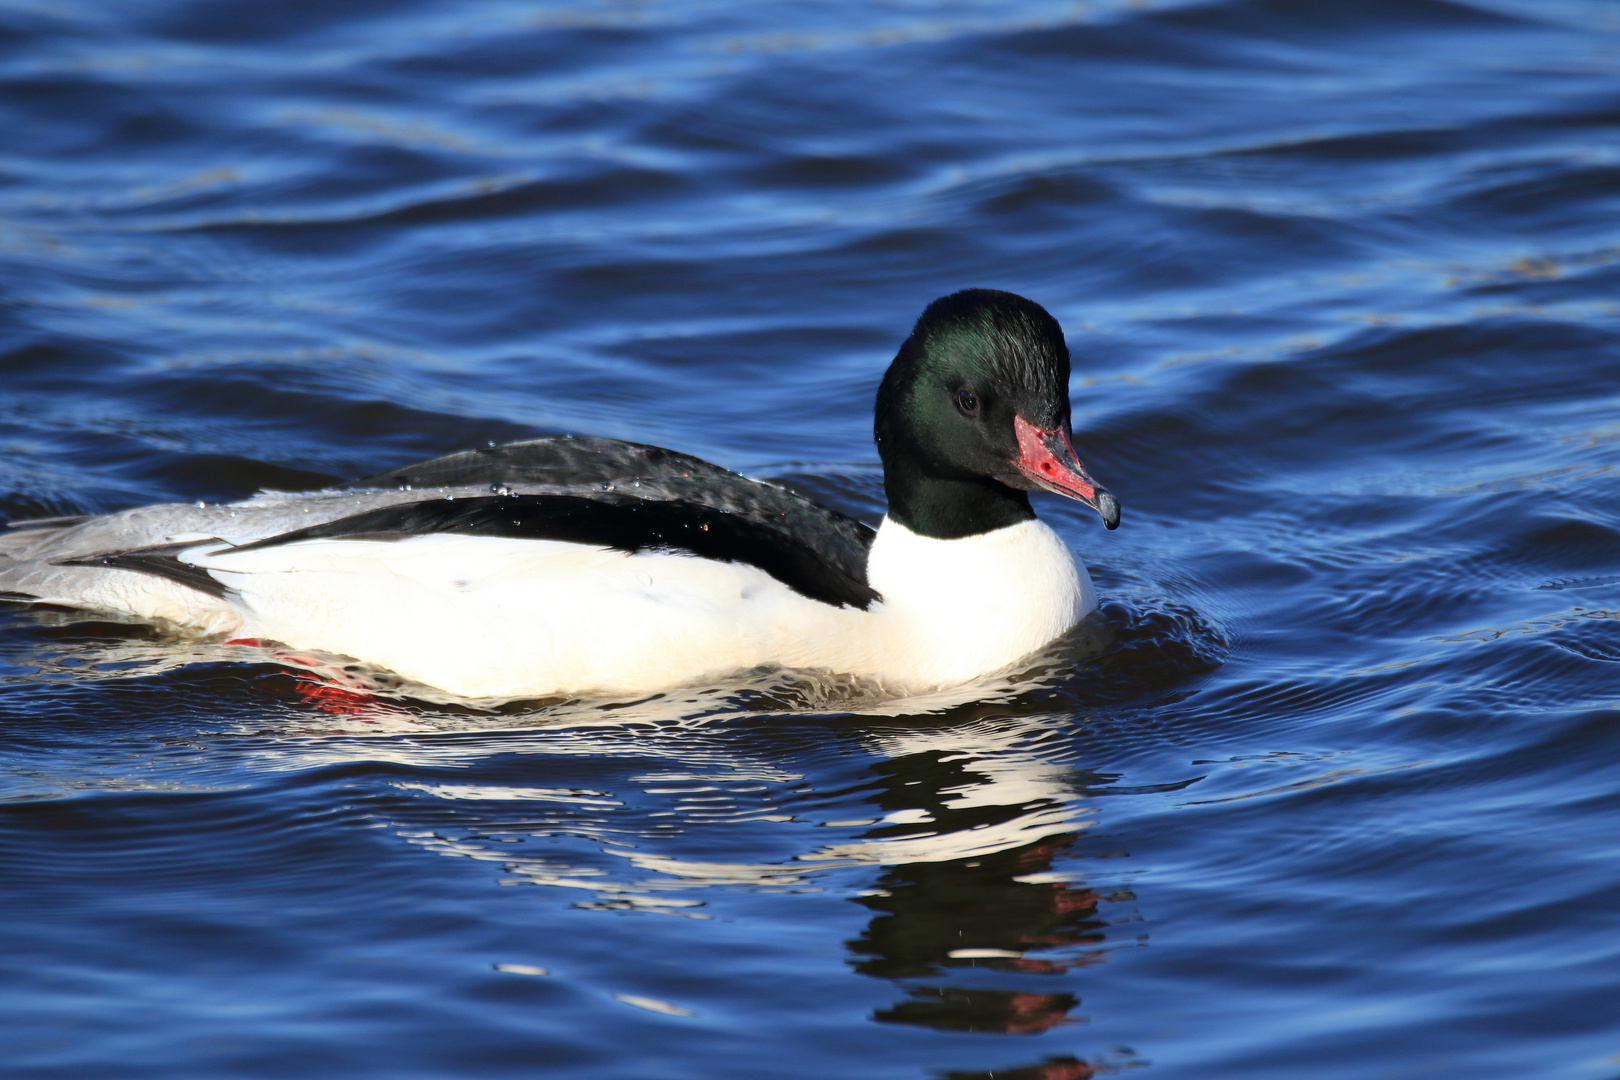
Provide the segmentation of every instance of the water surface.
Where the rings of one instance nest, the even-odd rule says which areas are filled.
[[[488,442],[569,431],[659,443],[794,486],[870,522],[883,512],[869,413],[877,378],[926,301],[966,285],[1014,289],[1049,307],[1069,333],[1078,450],[1125,507],[1120,531],[1057,499],[1037,508],[1092,567],[1103,615],[1014,678],[927,700],[885,704],[836,681],[763,674],[638,703],[583,701],[481,709],[312,681],[270,653],[178,641],[156,630],[82,616],[0,611],[0,1065],[13,1077],[637,1078],[806,1077],[1068,1080],[1140,1067],[1165,1078],[1619,1076],[1620,702],[1620,15],[1598,0],[756,3],[272,2],[0,2],[0,516],[14,519],[313,486]]]

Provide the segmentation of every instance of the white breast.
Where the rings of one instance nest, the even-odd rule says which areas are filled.
[[[912,691],[957,684],[1001,668],[1043,646],[1066,631],[1098,605],[1088,574],[1052,529],[1035,519],[979,535],[946,541],[922,536],[886,518],[869,554],[868,581],[885,599],[873,619],[888,623],[883,633],[890,651],[880,678]]]

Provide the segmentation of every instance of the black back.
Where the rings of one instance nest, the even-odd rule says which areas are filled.
[[[438,533],[572,542],[627,552],[677,552],[720,561],[754,565],[805,597],[832,605],[866,609],[879,596],[864,580],[823,559],[817,551],[785,530],[760,524],[752,518],[690,501],[647,499],[608,491],[589,494],[516,494],[471,498],[441,498],[391,505],[242,545],[233,550],[246,551],[317,539],[392,540]]]
[[[341,485],[347,488],[375,488],[457,486],[492,484],[538,484],[585,488],[637,479],[686,478],[699,481],[722,496],[729,487],[768,487],[689,455],[649,445],[598,437],[555,436],[464,451],[410,465]]]
[[[347,489],[427,488],[420,497],[243,544],[232,550],[266,548],[313,539],[395,540],[436,533],[569,541],[628,552],[667,551],[756,566],[803,596],[832,605],[865,609],[881,597],[866,584],[867,555],[875,534],[870,527],[788,491],[732,473],[697,458],[651,446],[608,439],[555,437],[454,454],[352,482]],[[228,590],[207,572],[176,557],[201,540],[103,552],[57,560],[61,564],[127,570],[162,577],[217,597]],[[488,485],[490,496],[442,497],[430,489]]]
[[[588,536],[600,528],[615,539],[606,546],[629,551],[635,530],[664,530],[647,547],[664,546],[724,560],[754,563],[805,595],[865,608],[875,594],[865,586],[867,557],[875,532],[864,524],[785,489],[745,477],[698,458],[659,447],[606,438],[558,436],[465,451],[353,481],[347,488],[487,486],[522,496],[572,497],[618,508],[643,503],[632,517],[616,518],[614,510],[601,509],[594,524],[583,524],[590,514],[572,503],[531,504],[523,515],[525,535],[540,536],[542,513],[561,513],[579,533],[565,536],[562,519],[545,537],[595,544]],[[710,525],[713,535],[694,538],[695,547],[677,543],[687,521]],[[783,574],[785,565],[823,565],[824,571]],[[730,548],[715,547],[721,534],[732,539]],[[811,584],[818,575],[842,584]],[[765,562],[741,556],[744,551],[759,555]],[[760,532],[751,541],[743,535],[749,529]],[[723,526],[713,514],[728,518]]]

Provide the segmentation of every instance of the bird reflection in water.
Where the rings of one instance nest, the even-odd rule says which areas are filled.
[[[1096,1066],[1069,1056],[1049,1058],[1038,1064],[1023,1067],[980,1072],[967,1072],[951,1071],[941,1074],[941,1080],[1087,1080],[1104,1072],[1117,1071],[1120,1065]],[[1133,1061],[1127,1064],[1139,1064]]]
[[[936,734],[954,745],[916,749],[930,737],[914,730],[893,741],[914,750],[873,766],[886,780],[876,800],[889,813],[884,824],[862,838],[876,846],[909,850],[914,860],[889,864],[870,892],[855,899],[874,914],[861,936],[847,943],[857,973],[900,983],[906,999],[873,1013],[874,1021],[958,1032],[1035,1035],[1084,1019],[1073,1012],[1081,1001],[1066,989],[1038,983],[1103,961],[1109,922],[1098,910],[1105,897],[1053,868],[1082,835],[1078,798],[1106,780],[1064,765],[1039,752],[1030,753],[1030,728],[1021,723],[995,729],[980,725],[964,747],[962,729]],[[1088,1062],[1060,1055],[1030,1066],[995,1070],[993,1076],[1041,1080],[1075,1080],[1135,1062]],[[953,1080],[975,1080],[992,1074],[949,1072]],[[1115,902],[1135,899],[1121,889],[1105,898]],[[1018,845],[1006,842],[1019,833],[1032,839]],[[1051,830],[1060,814],[1068,828]],[[916,834],[923,820],[929,834]]]
[[[800,778],[790,758],[753,758],[735,738],[666,737],[642,724],[546,731],[546,754],[562,767],[573,753],[636,762],[636,775],[621,790],[609,783],[599,792],[414,778],[395,786],[459,802],[453,822],[436,820],[430,806],[418,806],[400,835],[441,854],[501,863],[503,884],[541,884],[597,895],[579,907],[701,916],[702,888],[739,886],[802,891],[825,872],[862,865],[882,868],[868,890],[852,899],[872,914],[863,932],[846,944],[856,973],[897,983],[901,1000],[871,1013],[872,1021],[954,1032],[1036,1036],[1079,1021],[1079,999],[1066,975],[1098,963],[1119,943],[1117,927],[1135,896],[1114,884],[1099,891],[1076,881],[1073,871],[1096,811],[1093,795],[1116,790],[1108,777],[1075,767],[1076,748],[1062,715],[1022,715],[984,702],[950,709],[947,716],[889,715],[847,732],[872,758],[860,789],[861,820],[819,823],[856,832],[789,857],[757,863],[685,860],[651,841],[662,835],[627,808],[636,796],[657,795],[684,811],[682,832],[702,829],[706,820],[803,822],[787,805],[766,801]],[[320,657],[272,655],[295,673],[294,695],[334,721],[389,727],[387,700],[367,700],[359,674],[319,663]],[[988,1073],[941,1072],[949,1080],[1073,1080],[1142,1063],[1125,1052],[1088,1062],[1066,1055]],[[498,834],[532,839],[554,836],[600,840],[606,861],[550,851],[538,858],[489,838]],[[659,700],[614,712],[621,720],[656,719],[680,703]],[[682,802],[683,792],[701,800],[704,817]],[[647,771],[648,760],[669,760],[672,769]],[[532,784],[541,774],[538,759],[524,769]]]
[[[1059,975],[1103,961],[1106,923],[1097,910],[1103,896],[1079,883],[1037,880],[1078,834],[1070,834],[978,858],[894,866],[881,876],[878,891],[856,900],[875,914],[860,938],[848,943],[858,973],[902,982],[908,998],[872,1014],[877,1022],[909,1024],[953,1032],[1036,1035],[1082,1019],[1071,1012],[1081,1003],[1073,993],[1030,989],[1028,977]],[[943,1080],[1080,1080],[1136,1062],[1090,1063],[1067,1055],[1050,1057],[1036,1064],[987,1072],[946,1072]],[[1018,988],[950,985],[949,979],[970,973],[1004,973]],[[1109,900],[1129,900],[1129,894],[1115,893]]]
[[[874,1014],[878,1021],[916,1024],[948,1030],[1036,1034],[1066,1022],[1078,1001],[1072,994],[911,984],[910,980],[936,977],[955,967],[1021,974],[1055,975],[1101,961],[1105,924],[1097,915],[1098,894],[1074,883],[1019,880],[1048,869],[1053,856],[1073,839],[1065,836],[977,859],[896,866],[879,878],[879,893],[857,899],[876,914],[861,937],[849,944],[856,970],[865,975],[906,981],[910,999]],[[1052,956],[1030,955],[1037,950]]]

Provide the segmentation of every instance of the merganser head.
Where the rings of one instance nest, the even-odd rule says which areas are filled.
[[[1118,500],[1089,476],[1071,446],[1068,389],[1070,358],[1059,323],[1039,305],[1014,293],[970,288],[936,300],[925,309],[885,375],[877,396],[874,430],[884,468],[890,516],[918,533],[944,538],[977,534],[1033,517],[1026,492],[1041,488],[1082,502],[1096,510],[1109,530],[1118,526]]]

